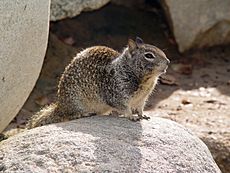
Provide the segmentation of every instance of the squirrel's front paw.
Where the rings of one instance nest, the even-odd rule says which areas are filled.
[[[141,118],[139,119],[144,119],[149,120],[151,118],[149,116],[143,115],[139,115],[137,116]]]
[[[143,119],[148,120],[151,118],[145,115],[141,115],[135,116],[133,115],[129,117],[128,116],[129,120],[137,122],[135,121],[139,121]]]
[[[129,116],[129,118],[128,116],[129,120],[136,122],[136,121],[140,121],[142,118],[138,116]]]

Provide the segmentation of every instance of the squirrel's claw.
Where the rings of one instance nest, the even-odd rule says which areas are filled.
[[[139,119],[143,119],[148,120],[151,118],[149,116],[143,115],[138,116],[141,118]]]
[[[131,116],[130,115],[129,120],[136,122],[141,120],[142,118],[138,116]]]
[[[145,115],[139,115],[137,116],[130,116],[129,118],[130,120],[135,122],[138,121],[142,120],[143,119],[149,120],[151,118]]]

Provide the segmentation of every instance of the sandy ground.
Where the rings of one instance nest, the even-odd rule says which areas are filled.
[[[195,133],[207,144],[216,160],[223,172],[230,172],[230,168],[226,165],[230,165],[230,80],[230,50],[229,46],[216,47],[197,51],[193,51],[182,54],[178,53],[174,39],[171,37],[167,26],[162,15],[157,8],[151,8],[147,11],[137,10],[111,5],[109,5],[104,8],[94,12],[84,13],[79,16],[72,19],[63,20],[59,22],[51,23],[51,31],[49,44],[43,68],[39,79],[32,93],[18,115],[12,122],[6,130],[17,127],[22,128],[32,114],[37,111],[43,106],[51,102],[55,99],[56,85],[62,71],[76,53],[84,48],[95,45],[105,45],[120,51],[126,44],[128,38],[134,38],[136,35],[142,37],[146,43],[151,43],[163,49],[171,61],[170,66],[166,75],[162,77],[155,91],[152,95],[146,107],[146,114],[168,118],[178,122],[189,128]]]

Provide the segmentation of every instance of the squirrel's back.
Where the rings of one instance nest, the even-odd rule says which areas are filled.
[[[106,74],[106,69],[107,65],[111,63],[115,58],[119,56],[118,52],[110,48],[103,46],[95,46],[86,49],[79,53],[77,55],[66,68],[60,79],[58,87],[58,101],[65,113],[71,114],[77,112],[82,112],[82,114],[90,112],[99,113],[103,113],[109,111],[109,106],[104,104],[99,95],[102,78],[104,78]]]

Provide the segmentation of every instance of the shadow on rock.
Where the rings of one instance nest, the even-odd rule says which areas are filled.
[[[86,160],[87,170],[94,172],[104,172],[108,171],[127,172],[139,172],[141,164],[142,159],[142,155],[139,147],[139,143],[142,133],[142,128],[140,122],[126,123],[130,120],[114,117],[110,117],[98,116],[96,117],[90,117],[89,121],[85,121],[85,118],[75,121],[71,122],[71,125],[66,128],[64,126],[60,126],[66,130],[86,134],[93,136],[93,147],[89,148],[83,147],[84,149],[95,150],[90,154],[93,154],[93,160]]]

